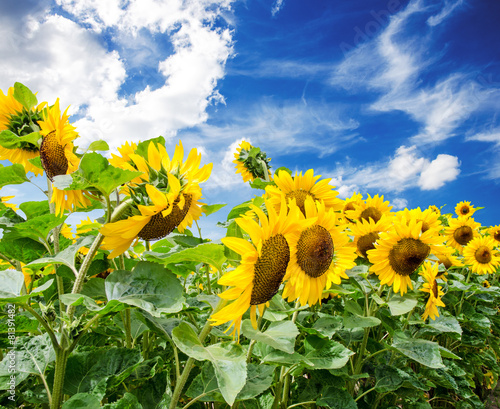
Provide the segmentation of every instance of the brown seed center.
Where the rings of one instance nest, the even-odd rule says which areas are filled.
[[[463,215],[465,215],[469,213],[470,211],[469,207],[465,206],[464,206],[460,209],[460,213]]]
[[[168,215],[166,217],[160,212],[151,217],[150,221],[144,226],[138,234],[138,237],[144,240],[154,240],[162,238],[169,234],[181,223],[188,212],[191,204],[192,198],[190,194],[185,194],[184,197],[185,201],[184,206],[181,210],[178,204],[180,200],[179,196],[174,202],[172,212]]]
[[[369,207],[368,207],[361,213],[359,221],[363,219],[369,221],[369,218],[371,218],[376,222],[378,222],[382,216],[382,213],[378,208],[371,206]]]
[[[458,228],[457,228],[453,234],[453,236],[457,243],[458,243],[465,246],[473,237],[473,231],[471,227],[469,226],[462,226]]]
[[[368,259],[367,252],[368,250],[375,249],[375,245],[374,244],[379,237],[379,236],[378,232],[371,232],[367,234],[360,237],[359,238],[357,242],[357,246],[358,252],[362,254],[364,258]]]
[[[480,246],[475,252],[475,258],[479,263],[483,264],[487,264],[491,261],[492,257],[490,249],[486,246]]]
[[[500,230],[498,230],[494,233],[493,237],[496,241],[500,241]]]
[[[315,225],[303,231],[297,243],[297,263],[301,268],[309,277],[316,278],[321,276],[328,270],[333,259],[334,249],[333,241],[329,232],[324,227],[317,225]]]
[[[289,246],[285,238],[282,234],[277,234],[264,241],[262,247],[261,254],[254,266],[254,276],[250,304],[257,305],[268,302],[278,291],[286,271],[290,257],[290,251]]]
[[[57,142],[56,131],[52,131],[43,138],[40,148],[40,158],[44,169],[48,178],[52,181],[55,176],[61,175],[65,175],[68,169],[68,161],[65,155],[64,147]]]
[[[435,280],[433,281],[432,290],[435,298],[438,298],[439,293],[438,288],[437,282]]]
[[[315,196],[309,192],[305,190],[301,189],[297,190],[295,190],[287,193],[285,196],[287,203],[289,198],[295,198],[297,206],[300,208],[301,212],[305,215],[305,209],[304,204],[307,197],[311,197],[315,200]]]
[[[423,263],[429,254],[430,250],[429,246],[419,240],[411,238],[405,238],[398,241],[390,251],[389,254],[389,262],[396,274],[403,276],[409,276]]]

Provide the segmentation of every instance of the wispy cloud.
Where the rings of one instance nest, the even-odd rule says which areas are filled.
[[[427,23],[431,26],[435,26],[439,24],[451,15],[456,8],[465,4],[465,0],[457,0],[455,1],[445,1],[445,4],[439,13],[428,18]]]
[[[275,17],[280,11],[284,5],[285,0],[275,0],[275,1],[272,7],[271,12],[272,16]]]

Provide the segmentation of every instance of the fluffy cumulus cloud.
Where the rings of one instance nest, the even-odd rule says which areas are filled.
[[[423,169],[418,180],[418,186],[423,190],[435,190],[441,188],[446,183],[455,180],[460,172],[459,166],[460,166],[458,159],[454,156],[444,154],[440,154]]]
[[[0,66],[3,75],[0,81],[0,89],[6,89],[16,81],[23,82],[49,102],[60,96],[62,106],[71,105],[71,111],[78,119],[75,123],[81,135],[79,144],[84,147],[93,140],[105,138],[113,148],[128,140],[142,140],[160,135],[172,136],[180,129],[200,124],[207,119],[206,109],[211,104],[223,102],[223,97],[217,92],[217,83],[225,76],[225,64],[233,50],[231,26],[220,17],[230,10],[231,2],[210,0],[157,2],[152,0],[113,1],[81,0],[58,0],[58,4],[65,12],[58,14],[47,7],[34,9],[26,7],[20,19],[24,24],[11,23],[8,13],[1,18],[2,29],[12,40],[0,43],[0,54],[9,55],[9,59],[1,59]],[[150,88],[147,77],[133,94],[127,95],[122,91],[130,79],[129,67],[138,65],[138,61],[128,61],[127,57],[134,58],[134,52],[129,52],[126,39],[141,36],[145,49],[149,37],[169,45],[162,54],[154,54],[157,60],[149,63],[148,69],[155,67],[152,74],[162,80],[156,88]],[[107,42],[116,50],[108,51]]]

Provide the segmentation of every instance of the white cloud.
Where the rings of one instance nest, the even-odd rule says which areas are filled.
[[[460,164],[457,157],[444,154],[440,154],[421,172],[418,182],[419,187],[423,190],[435,190],[440,188],[446,184],[444,183],[454,181],[460,172]]]
[[[275,0],[271,12],[272,16],[275,17],[279,12],[281,10],[284,5],[284,0]]]
[[[493,143],[498,147],[500,147],[500,128],[496,128],[494,129],[493,129],[488,132],[483,132],[471,135],[466,137],[466,141],[473,141],[488,142]]]
[[[395,198],[390,201],[393,208],[393,212],[395,210],[399,210],[404,209],[408,207],[408,202],[406,199],[402,198]]]
[[[445,5],[439,13],[428,18],[427,23],[431,26],[435,26],[439,24],[447,18],[448,18],[451,13],[459,6],[463,5],[464,4],[464,0],[458,0],[454,1],[445,1]]]

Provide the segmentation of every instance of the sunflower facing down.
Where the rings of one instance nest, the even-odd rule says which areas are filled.
[[[327,210],[323,202],[315,201],[310,197],[305,200],[304,206],[305,210],[305,218],[316,220],[313,224],[304,229],[292,233],[289,240],[291,252],[290,260],[284,280],[285,284],[282,297],[291,301],[298,299],[301,305],[309,304],[311,306],[321,301],[323,291],[329,289],[332,283],[341,284],[341,278],[349,279],[344,271],[355,266],[355,248],[349,245],[349,237],[336,226],[337,214],[331,209]]]
[[[332,189],[332,187],[329,183],[331,179],[318,180],[321,176],[314,176],[314,169],[309,169],[303,176],[301,171],[298,175],[297,172],[293,178],[288,172],[281,170],[275,175],[274,180],[277,186],[266,186],[266,195],[278,211],[284,197],[287,205],[293,198],[304,215],[305,213],[304,204],[306,199],[310,197],[315,200],[323,201],[326,209],[341,210],[344,206],[343,201],[337,198],[338,192]]]
[[[14,97],[15,88],[11,87],[8,91],[6,96],[0,89],[0,131],[10,131],[15,135],[19,137],[26,136],[38,130],[37,123],[41,118],[41,113],[44,107],[48,103],[44,102],[29,111]],[[33,159],[39,156],[39,149],[38,145],[31,142],[25,141],[20,147],[8,148],[0,146],[0,160],[8,160],[12,163],[22,164],[27,172],[32,172],[37,176],[43,174],[42,170],[30,163],[28,159]]]
[[[356,221],[372,219],[376,222],[384,215],[391,215],[392,206],[389,206],[389,201],[385,201],[383,196],[376,195],[372,197],[368,193],[368,196],[366,200],[355,203],[353,202],[354,210],[349,210],[345,211],[346,218]]]
[[[482,275],[483,274],[494,274],[500,264],[500,256],[496,250],[495,252],[495,241],[489,236],[478,236],[470,241],[465,247],[463,251],[464,263],[471,266],[472,272]]]
[[[474,238],[479,236],[479,231],[480,223],[475,222],[473,218],[465,216],[461,216],[461,217],[449,219],[449,226],[446,228],[444,233],[446,237],[448,245],[458,250],[460,254],[462,254],[464,247]]]
[[[265,180],[271,179],[271,173],[269,169],[270,168],[269,164],[270,160],[265,153],[259,150],[255,155],[251,155],[250,152],[254,147],[248,142],[243,140],[239,145],[235,153],[233,162],[236,166],[236,174],[240,173],[244,182],[252,181],[258,178]]]
[[[393,228],[389,231],[380,233],[380,237],[375,245],[375,249],[367,251],[369,261],[374,264],[370,267],[370,271],[378,275],[381,285],[385,284],[393,286],[394,292],[399,292],[403,296],[407,291],[408,287],[412,289],[412,283],[410,277],[427,258],[431,252],[433,254],[442,247],[442,237],[435,235],[432,230],[428,230],[422,233],[422,221],[418,221],[413,218],[409,220],[404,217],[399,217],[395,216],[393,220]]]
[[[436,279],[438,274],[438,265],[435,263],[425,262],[422,269],[421,274],[425,281],[420,291],[427,292],[429,295],[422,318],[425,321],[429,316],[433,321],[437,317],[439,317],[438,306],[445,307],[445,305],[442,300],[444,293],[441,286],[438,286]]]
[[[469,204],[472,202],[468,201],[462,201],[457,204],[455,208],[455,212],[460,218],[460,216],[464,216],[468,217],[472,216],[477,209],[475,209],[473,205]]]
[[[218,295],[225,300],[235,300],[210,317],[213,326],[231,322],[227,331],[233,328],[231,334],[239,339],[240,327],[242,317],[249,308],[252,324],[256,329],[257,325],[256,313],[258,308],[261,316],[267,304],[278,291],[286,272],[290,259],[290,249],[287,238],[298,229],[304,229],[316,220],[314,219],[304,220],[299,218],[299,209],[293,205],[289,208],[283,203],[278,214],[270,202],[265,202],[268,216],[259,208],[252,205],[252,209],[258,217],[260,225],[252,218],[246,217],[235,219],[239,226],[250,236],[251,242],[240,238],[228,237],[222,239],[223,244],[242,256],[241,263],[235,270],[225,273],[218,283],[222,285],[232,287]]]
[[[40,156],[42,164],[48,178],[53,181],[55,176],[62,175],[66,175],[72,173],[78,169],[80,160],[74,153],[74,148],[73,141],[79,136],[74,126],[70,124],[67,112],[69,107],[61,114],[59,103],[59,99],[57,99],[54,105],[44,112],[42,121],[39,121],[40,133],[43,137],[40,149]],[[72,211],[78,208],[86,208],[92,203],[88,197],[89,193],[81,190],[61,190],[53,186],[52,190],[51,203],[55,203],[56,215],[60,215],[66,210]]]

